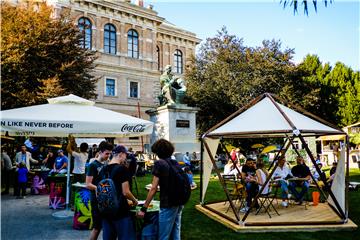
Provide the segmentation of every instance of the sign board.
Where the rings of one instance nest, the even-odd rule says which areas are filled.
[[[176,127],[181,128],[189,128],[190,126],[190,121],[188,120],[176,120]]]

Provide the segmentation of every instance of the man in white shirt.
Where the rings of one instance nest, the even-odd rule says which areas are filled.
[[[185,152],[187,153],[183,156],[183,162],[186,164],[184,165],[191,166],[189,152]]]
[[[273,176],[273,180],[276,182],[281,189],[281,196],[283,201],[282,202],[282,206],[287,207],[288,205],[287,199],[289,198],[288,182],[286,179],[291,176],[292,176],[291,171],[287,166],[285,163],[285,161],[286,161],[284,157],[281,157],[278,161],[278,165],[274,172]]]
[[[80,144],[80,148],[78,150],[76,145],[75,138],[73,137],[69,137],[69,143],[66,150],[70,155],[74,157],[74,167],[72,172],[74,175],[74,183],[78,182],[83,183],[85,182],[85,168],[86,162],[88,158],[88,152],[87,154],[88,148],[88,144],[84,142]]]

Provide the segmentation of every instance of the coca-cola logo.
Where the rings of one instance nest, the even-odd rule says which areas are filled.
[[[145,125],[143,124],[131,125],[125,124],[121,129],[122,132],[144,132],[145,130]]]

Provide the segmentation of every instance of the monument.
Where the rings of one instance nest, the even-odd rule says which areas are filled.
[[[160,104],[159,108],[147,110],[146,112],[150,117],[150,121],[154,122],[154,129],[150,141],[151,146],[156,140],[162,138],[167,139],[175,145],[175,155],[178,160],[182,159],[182,154],[195,152],[200,153],[200,144],[197,138],[196,129],[196,115],[198,108],[191,107],[184,103],[184,98],[186,94],[186,88],[184,79],[173,75],[171,66],[167,65],[164,72],[160,77],[161,92],[158,97]]]

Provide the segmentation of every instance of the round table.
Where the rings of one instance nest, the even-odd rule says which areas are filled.
[[[74,229],[83,230],[87,230],[92,229],[92,223],[93,223],[91,211],[92,210],[91,201],[91,192],[90,190],[86,188],[86,184],[84,183],[76,183],[71,185],[74,189],[74,191],[73,191],[75,195],[74,199],[74,208],[73,227]]]
[[[147,239],[154,240],[158,239],[158,223],[160,206],[160,202],[155,200],[153,200],[150,204],[148,209],[143,219],[140,219],[136,217],[136,212],[140,211],[144,201],[139,201],[139,205],[134,208],[133,207],[130,211],[135,214],[133,215],[136,228],[137,238],[138,239]]]

